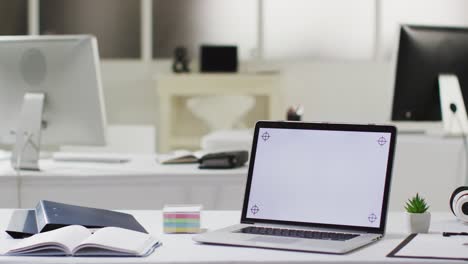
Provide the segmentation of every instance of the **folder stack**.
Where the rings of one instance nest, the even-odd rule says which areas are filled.
[[[163,209],[163,229],[165,233],[200,233],[200,212],[203,206],[199,205],[166,205]]]

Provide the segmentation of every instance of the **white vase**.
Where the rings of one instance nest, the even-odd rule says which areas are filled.
[[[431,215],[428,211],[424,213],[407,213],[407,218],[408,228],[411,234],[412,233],[427,233],[429,229],[430,223]]]

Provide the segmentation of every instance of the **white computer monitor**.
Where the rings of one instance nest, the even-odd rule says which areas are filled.
[[[12,165],[16,168],[37,170],[41,142],[45,145],[80,144],[91,145],[105,145],[105,135],[106,119],[101,79],[97,41],[92,35],[61,35],[57,36],[8,36],[0,37],[0,144],[13,144]]]

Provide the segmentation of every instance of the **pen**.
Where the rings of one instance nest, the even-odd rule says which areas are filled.
[[[457,236],[468,236],[468,232],[443,232],[442,234],[444,237]]]

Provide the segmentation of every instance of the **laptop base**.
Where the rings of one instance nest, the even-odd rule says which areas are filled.
[[[241,233],[237,230],[251,226],[247,224],[240,224],[202,234],[193,237],[193,240],[200,243],[226,245],[230,245],[248,247],[252,247],[298,251],[335,254],[345,254],[371,243],[379,240],[383,236],[379,234],[362,234],[358,237],[345,241],[337,241],[317,239],[295,238],[276,236],[271,236]]]

